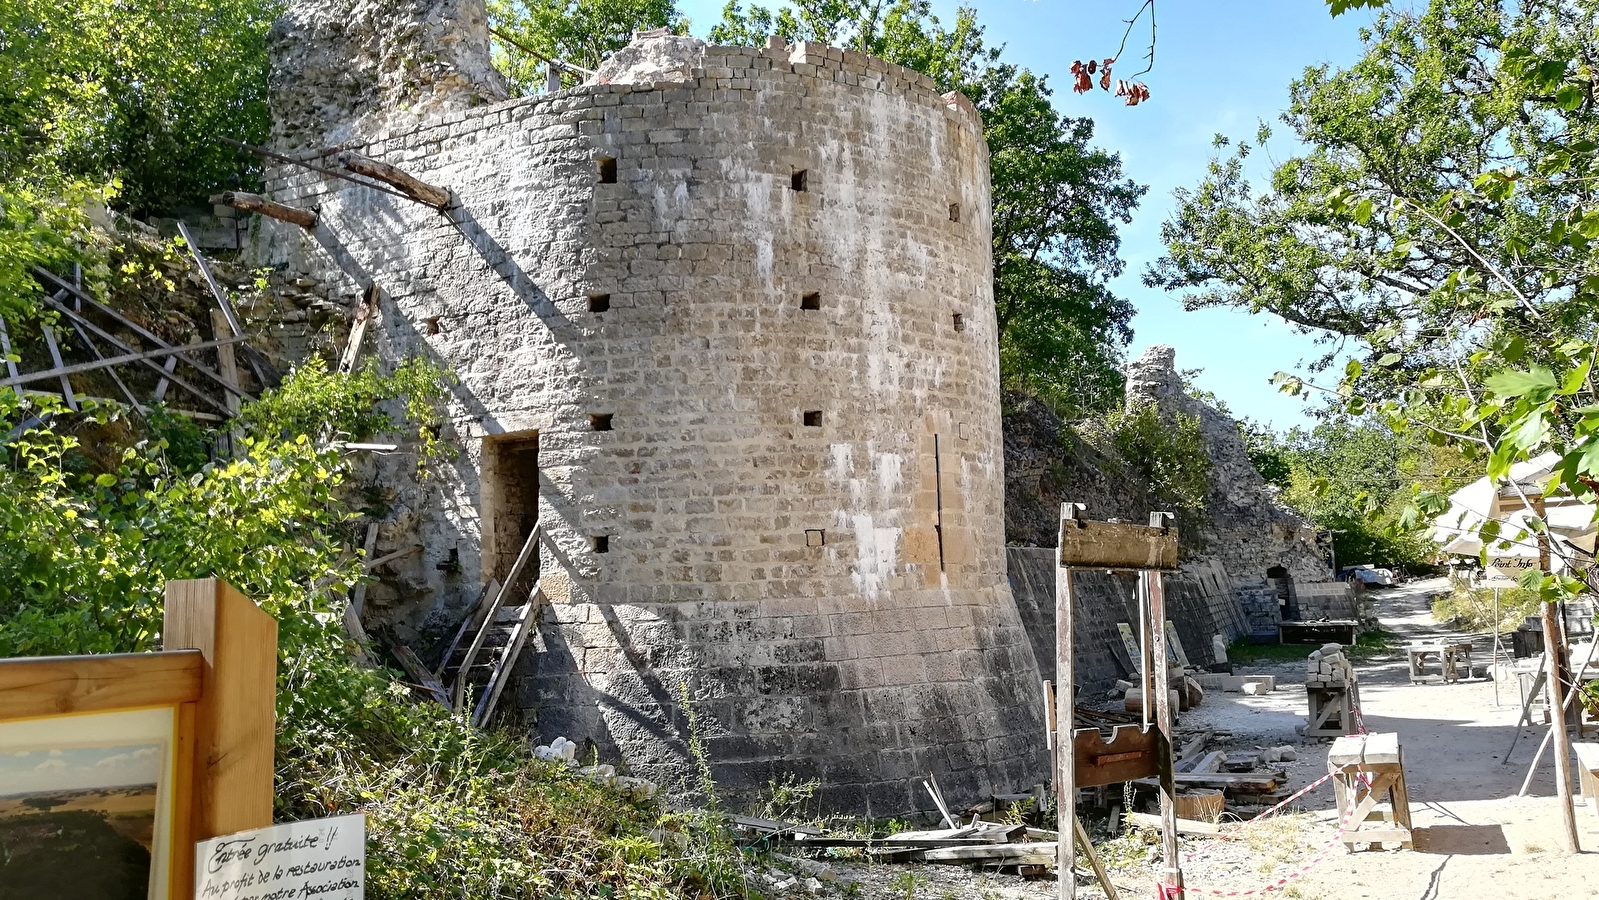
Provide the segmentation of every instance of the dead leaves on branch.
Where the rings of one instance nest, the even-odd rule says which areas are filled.
[[[1115,57],[1102,60],[1074,61],[1069,70],[1074,79],[1073,90],[1077,93],[1084,93],[1093,89],[1096,73],[1100,90],[1112,91],[1112,66],[1116,61]],[[1143,82],[1115,79],[1114,95],[1125,98],[1126,106],[1136,106],[1150,98],[1150,91]]]

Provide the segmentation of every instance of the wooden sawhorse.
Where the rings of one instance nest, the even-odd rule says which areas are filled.
[[[1411,822],[1401,749],[1396,732],[1338,737],[1329,752],[1328,763],[1333,776],[1340,820],[1349,822],[1342,839],[1353,851],[1357,844],[1366,844],[1375,850],[1385,843],[1398,843],[1403,849],[1413,849]],[[1389,810],[1379,811],[1374,808],[1385,800],[1389,805]]]
[[[1425,670],[1429,663],[1436,662],[1443,683],[1453,683],[1471,675],[1472,667],[1471,655],[1472,647],[1471,643],[1456,641],[1437,641],[1430,643],[1414,643],[1407,647],[1410,682],[1417,683],[1433,676]]]

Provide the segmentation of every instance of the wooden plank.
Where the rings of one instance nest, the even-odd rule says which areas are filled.
[[[350,171],[391,185],[417,201],[441,210],[449,206],[451,199],[450,192],[446,189],[425,183],[393,165],[352,152],[344,152],[337,157],[337,162]]]
[[[1173,772],[1173,780],[1176,785],[1207,787],[1250,793],[1262,793],[1277,789],[1278,780],[1274,775],[1257,773],[1177,773]],[[1159,781],[1155,778],[1138,778],[1136,783],[1151,787],[1158,787]]]
[[[229,334],[243,338],[245,331],[228,297],[214,277],[204,257],[190,235],[184,222],[180,218],[177,222],[177,227],[209,288],[219,305],[219,310],[225,318]],[[266,361],[250,345],[244,344],[243,351],[259,385],[264,388],[269,384]],[[223,336],[216,328],[213,320],[213,336]],[[219,366],[224,375],[228,374],[224,367]],[[233,380],[237,384],[236,373]]]
[[[180,651],[159,653],[108,654],[81,656],[0,659],[0,721],[143,707],[171,706],[197,701],[201,695],[204,660],[198,651]]]
[[[260,195],[244,192],[228,191],[210,198],[211,202],[259,214],[296,225],[308,231],[315,229],[319,218],[317,212],[275,202]]]
[[[74,391],[55,337],[52,325],[45,322],[40,329],[55,367],[54,373],[58,375],[62,389],[63,397],[68,407],[75,412],[79,411],[80,407],[74,395]],[[88,364],[97,366],[100,364]]]
[[[1188,819],[1178,818],[1176,822],[1179,833],[1191,835],[1216,835],[1222,833],[1218,824]],[[1158,829],[1163,825],[1160,816],[1136,812],[1129,812],[1127,817],[1133,824],[1152,829]]]
[[[365,563],[363,567],[363,572],[368,573],[390,562],[419,552],[424,548],[420,545],[416,544],[389,553]]]
[[[1074,838],[1082,846],[1099,883],[1108,900],[1119,900],[1119,895],[1106,870],[1086,831],[1079,818],[1074,817]]]
[[[196,710],[195,804],[192,836],[194,841],[270,825],[273,821],[273,797],[277,644],[277,622],[228,584],[216,579],[174,581],[167,584],[163,636],[168,649],[197,649],[205,656],[203,688]]]
[[[1178,541],[1176,528],[1169,525],[1147,526],[1130,523],[1090,521],[1080,518],[1081,504],[1071,504],[1077,508],[1063,515],[1058,560],[1061,566],[1096,569],[1175,570],[1178,564],[1177,551]]]
[[[353,372],[358,358],[368,324],[377,310],[381,289],[375,284],[370,284],[365,290],[361,301],[356,308],[352,329],[338,366],[338,372],[345,374]]]
[[[985,862],[999,864],[1043,864],[1058,863],[1059,847],[1070,842],[1057,841],[1051,842],[971,845],[927,850],[924,855],[925,861],[953,863],[968,862]],[[1068,877],[1062,881],[1075,880]],[[1062,871],[1070,872],[1069,868]]]
[[[1071,740],[1075,787],[1081,788],[1119,783],[1157,774],[1158,731],[1144,729],[1137,725],[1115,726],[1108,742],[1099,728],[1080,729],[1073,732]]]
[[[225,339],[209,341],[173,347],[126,354],[113,357],[102,357],[94,361],[67,365],[63,364],[49,370],[21,374],[17,376],[0,379],[0,387],[16,385],[60,377],[64,380],[67,376],[123,364],[173,356],[178,353],[224,347],[242,340],[236,336]],[[60,353],[52,354],[55,359],[60,359]],[[53,338],[46,341],[55,347]],[[69,383],[65,388],[70,389]]]
[[[400,664],[402,668],[413,682],[435,700],[447,709],[449,708],[449,696],[442,684],[421,662],[405,644],[385,631],[379,631],[378,635],[380,640]]]
[[[175,737],[172,749],[174,757],[174,782],[172,816],[170,831],[172,846],[170,850],[169,900],[188,900],[194,896],[195,841],[193,837],[195,799],[193,790],[196,748],[195,728],[198,703],[185,701],[176,708]],[[198,651],[168,651],[193,653],[203,661]]]
[[[1074,718],[1074,693],[1075,677],[1074,662],[1073,571],[1064,562],[1055,568],[1056,584],[1056,727],[1055,746],[1062,748],[1056,755],[1058,766],[1055,776],[1058,839],[1055,843],[1053,861],[1061,875],[1058,879],[1058,900],[1073,900],[1075,896],[1075,878],[1071,876],[1075,865],[1076,775]],[[1069,522],[1075,521],[1075,514],[1082,508],[1080,504],[1065,502],[1061,509],[1060,541],[1065,542]],[[1072,752],[1063,749],[1070,743]]]
[[[364,601],[369,583],[363,578],[352,591],[349,603],[349,608],[358,621],[364,612]],[[366,530],[363,545],[363,560],[370,560],[374,551],[378,534],[379,522],[370,522]],[[375,566],[364,563],[362,574],[368,574]]]
[[[1177,900],[1182,900],[1184,883],[1179,852],[1176,821],[1174,764],[1172,756],[1174,711],[1171,707],[1169,682],[1171,667],[1166,662],[1168,654],[1164,626],[1166,620],[1163,575],[1152,567],[1138,573],[1148,599],[1146,623],[1151,637],[1152,658],[1160,662],[1154,666],[1156,719],[1159,738],[1155,751],[1158,773],[1162,826],[1163,863],[1162,890],[1174,893]],[[1155,527],[1166,519],[1166,513],[1153,513],[1150,528]],[[1175,546],[1175,529],[1170,533]]]
[[[169,356],[159,370],[162,374],[153,393],[154,401],[163,402],[177,364],[177,357]]]
[[[7,328],[3,317],[0,317],[0,355],[5,356],[5,366],[9,377],[15,378],[18,374],[16,362],[11,359],[12,349]]]

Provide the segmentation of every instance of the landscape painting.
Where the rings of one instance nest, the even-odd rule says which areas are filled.
[[[150,895],[152,857],[156,841],[159,784],[166,763],[164,745],[155,742],[106,746],[68,746],[38,749],[0,750],[0,900],[67,900],[71,898],[103,898],[107,900],[146,900]]]

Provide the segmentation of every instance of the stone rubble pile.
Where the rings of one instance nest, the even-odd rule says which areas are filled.
[[[657,785],[646,779],[617,775],[614,766],[606,764],[578,767],[576,760],[576,743],[562,736],[558,736],[550,744],[537,746],[534,750],[535,759],[549,762],[559,762],[576,769],[579,774],[598,784],[613,788],[633,800],[641,801],[653,798],[658,790]]]

